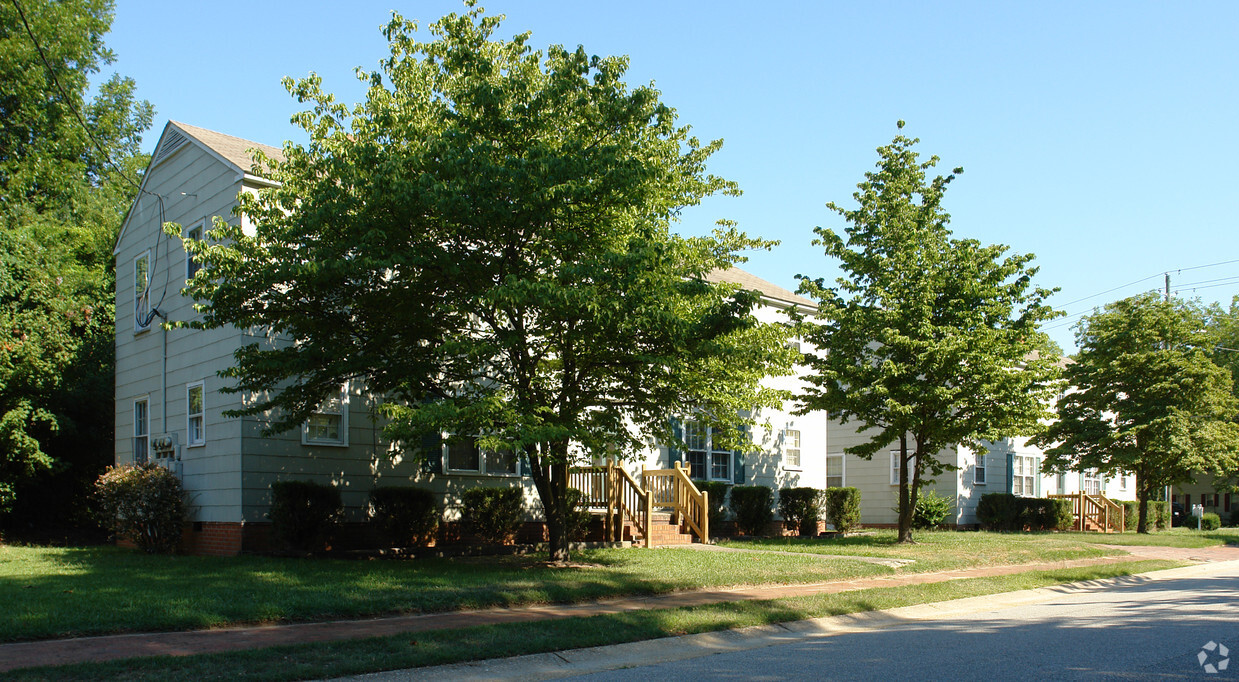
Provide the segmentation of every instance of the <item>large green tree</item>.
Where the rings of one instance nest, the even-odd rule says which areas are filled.
[[[1058,419],[1034,441],[1048,448],[1045,468],[1093,468],[1106,473],[1125,472],[1136,474],[1140,514],[1138,532],[1148,532],[1147,502],[1161,487],[1191,481],[1198,472],[1229,476],[1239,465],[1239,426],[1233,422],[1239,410],[1239,400],[1233,395],[1230,373],[1210,360],[1214,345],[1200,306],[1180,300],[1164,301],[1154,292],[1114,302],[1078,323],[1076,335],[1079,352],[1066,370],[1066,381],[1072,388],[1058,400]]]
[[[111,458],[113,279],[111,249],[124,212],[135,194],[134,171],[143,165],[139,150],[141,132],[150,125],[152,106],[134,99],[134,82],[117,76],[104,80],[88,98],[89,78],[114,59],[102,40],[112,20],[112,2],[96,0],[0,2],[0,412],[0,511],[10,510],[19,497],[39,497],[39,509],[30,516],[44,521],[76,508],[61,492],[75,491]],[[55,480],[34,476],[56,471]]]
[[[204,308],[203,326],[265,327],[279,342],[242,348],[229,375],[238,389],[259,395],[241,414],[272,414],[272,430],[295,427],[345,381],[359,379],[382,400],[388,433],[414,452],[428,434],[480,435],[483,448],[509,449],[525,460],[544,507],[554,560],[567,558],[566,493],[569,465],[589,455],[624,454],[644,447],[648,436],[669,438],[669,416],[690,412],[737,438],[740,415],[777,402],[780,394],[760,387],[762,377],[790,371],[783,329],[754,319],[755,294],[705,281],[707,273],[739,262],[738,250],[768,246],[724,224],[710,238],[681,238],[669,230],[681,210],[716,192],[735,193],[734,184],[705,173],[705,161],[720,143],[699,144],[650,85],[629,89],[623,82],[627,59],[590,57],[582,48],[531,51],[526,33],[504,41],[493,36],[500,20],[474,8],[431,24],[432,42],[417,42],[415,25],[396,16],[385,31],[392,50],[378,72],[361,76],[370,85],[365,101],[349,108],[335,102],[314,77],[286,84],[298,99],[314,106],[295,119],[311,135],[308,146],[285,144],[286,162],[270,164],[279,186],[242,199],[240,209],[256,228],[252,236],[222,225],[213,233],[219,245],[191,244],[208,267],[190,287]]]
[[[927,177],[939,158],[922,161],[913,146],[919,141],[898,134],[890,144],[879,148],[876,170],[866,173],[855,194],[856,208],[827,204],[848,223],[842,233],[818,226],[814,243],[839,262],[843,274],[831,288],[822,280],[799,275],[801,292],[819,303],[816,319],[800,320],[800,333],[820,351],[804,357],[811,371],[800,399],[802,410],[825,410],[835,419],[854,422],[870,439],[846,452],[869,459],[899,443],[899,542],[911,542],[911,522],[920,488],[928,479],[956,466],[937,458],[941,451],[959,446],[982,447],[985,439],[1033,433],[1053,396],[1057,361],[1038,325],[1056,314],[1042,301],[1051,292],[1033,285],[1032,255],[1007,255],[1007,248],[952,238],[941,199],[955,175]]]

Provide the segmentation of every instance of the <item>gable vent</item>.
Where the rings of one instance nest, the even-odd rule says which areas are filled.
[[[187,142],[187,138],[177,130],[170,130],[163,142],[156,151],[152,159],[151,164],[153,166],[177,150]]]

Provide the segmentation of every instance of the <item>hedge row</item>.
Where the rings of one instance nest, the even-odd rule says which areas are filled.
[[[1149,530],[1168,530],[1171,526],[1170,506],[1165,501],[1148,501],[1148,516]],[[1139,501],[1119,501],[1124,509],[1124,517],[1125,530],[1134,531],[1138,528],[1139,512]]]
[[[1015,531],[1030,530],[1036,531],[1051,530],[1064,530],[1070,528],[1073,522],[1072,505],[1071,500],[1061,499],[1049,499],[1018,497],[1010,493],[988,493],[981,496],[976,513],[982,527],[988,530]]]

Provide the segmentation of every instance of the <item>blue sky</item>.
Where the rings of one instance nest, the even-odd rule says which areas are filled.
[[[593,55],[630,55],[629,84],[653,82],[700,138],[726,140],[709,171],[740,183],[743,197],[713,199],[684,213],[679,232],[707,233],[718,218],[734,219],[749,233],[782,241],[771,253],[755,253],[745,269],[794,290],[796,273],[834,278],[838,270],[811,242],[813,226],[843,227],[825,202],[846,202],[902,118],[925,156],[939,155],[942,170],[965,167],[945,198],[955,234],[1036,254],[1041,286],[1062,288],[1051,301],[1073,316],[1050,324],[1050,334],[1070,351],[1074,346],[1070,322],[1096,305],[1162,285],[1165,271],[1178,295],[1228,303],[1238,290],[1239,239],[1234,206],[1239,185],[1239,136],[1234,125],[1239,99],[1239,2],[1091,2],[1004,3],[632,1],[614,3],[496,0],[482,3],[491,14],[506,14],[500,36],[532,31],[531,45],[582,45]],[[305,140],[288,120],[299,108],[280,85],[281,77],[318,73],[343,102],[361,97],[353,68],[374,69],[387,47],[379,31],[393,8],[424,26],[445,13],[463,10],[456,0],[401,2],[253,2],[165,3],[119,0],[109,44],[119,56],[112,69],[137,80],[139,95],[155,104],[158,123],[145,142],[149,149],[168,118],[271,144]]]

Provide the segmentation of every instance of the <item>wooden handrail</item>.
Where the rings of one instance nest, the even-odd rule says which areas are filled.
[[[574,467],[569,471],[569,485],[583,493],[583,503],[591,509],[605,509],[604,534],[611,541],[621,541],[623,520],[626,517],[645,539],[646,546],[650,546],[650,520],[652,513],[652,503],[648,491],[643,490],[630,473],[623,468],[612,463],[598,466]],[[614,523],[618,516],[619,524]]]
[[[701,538],[702,542],[709,542],[708,494],[697,489],[690,477],[691,467],[686,468],[677,461],[672,469],[650,470],[643,470],[643,479],[651,496],[652,502],[658,506],[672,509],[678,521],[684,523]]]
[[[1075,521],[1074,528],[1079,531],[1084,531],[1087,527],[1087,521],[1091,521],[1104,532],[1125,532],[1125,511],[1121,505],[1101,494],[1093,496],[1081,491],[1076,493],[1066,494],[1051,494],[1046,497],[1050,499],[1068,499],[1072,500]]]

